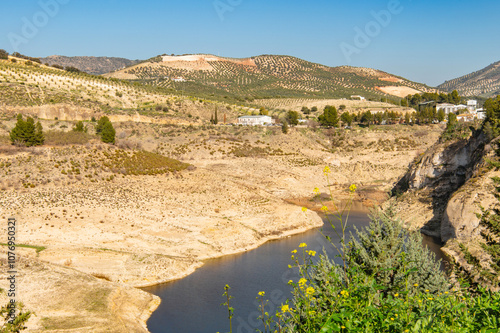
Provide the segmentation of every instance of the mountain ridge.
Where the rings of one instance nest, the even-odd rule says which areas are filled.
[[[500,61],[498,61],[489,65],[482,69],[448,81],[446,81],[442,84],[438,86],[438,88],[449,92],[456,89],[462,96],[477,96],[489,98],[500,94]]]
[[[160,55],[137,64],[106,74],[107,77],[130,80],[166,88],[181,89],[187,92],[202,91],[208,94],[220,94],[243,99],[251,99],[285,97],[345,98],[354,95],[363,95],[367,98],[378,100],[383,97],[392,96],[402,98],[412,93],[436,91],[435,89],[386,72],[369,68],[345,66],[333,67],[307,61],[296,57],[284,55],[262,55],[243,58],[231,58],[205,54],[190,54],[178,56]]]
[[[54,55],[39,59],[45,64],[58,65],[64,67],[74,67],[89,74],[100,75],[123,68],[130,66],[139,62],[139,60],[133,60],[117,57],[110,57],[102,56],[98,57],[94,56],[73,56],[71,57],[59,55]]]

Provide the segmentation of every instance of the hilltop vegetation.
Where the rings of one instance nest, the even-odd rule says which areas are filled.
[[[133,65],[139,62],[138,60],[131,60],[123,58],[111,57],[97,57],[81,56],[69,57],[57,55],[53,55],[45,58],[39,58],[43,64],[56,65],[64,67],[73,67],[88,74],[99,75],[122,69]]]
[[[141,82],[150,85],[179,90],[204,96],[211,96],[220,95],[227,99],[243,101],[265,98],[343,98],[359,94],[378,100],[387,94],[382,91],[388,87],[410,92],[427,91],[432,90],[421,84],[416,83],[379,71],[365,68],[343,67],[332,68],[289,56],[263,55],[246,59],[233,59],[204,55],[193,55],[189,56],[159,56],[151,60],[107,75],[107,76]]]
[[[457,90],[462,96],[479,96],[489,98],[500,94],[500,62],[496,62],[483,69],[463,76],[446,82],[438,86],[438,88],[447,91]]]

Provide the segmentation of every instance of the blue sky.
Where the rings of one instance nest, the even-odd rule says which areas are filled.
[[[112,56],[134,59],[146,59],[162,53],[172,54],[207,53],[230,57],[248,57],[263,54],[285,54],[330,66],[348,65],[375,68],[416,81],[432,85],[478,70],[500,59],[500,23],[497,17],[500,10],[500,2],[479,0],[475,1],[383,0],[319,1],[209,0],[146,0],[142,1],[118,0],[22,0],[18,1],[4,1],[0,15],[0,48],[33,56],[63,55]]]

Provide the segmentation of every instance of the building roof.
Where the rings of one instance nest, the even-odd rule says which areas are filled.
[[[264,115],[259,115],[255,116],[242,116],[237,119],[253,119],[267,117],[265,118],[270,118],[270,116]]]

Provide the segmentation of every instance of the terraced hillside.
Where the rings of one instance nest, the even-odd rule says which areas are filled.
[[[215,108],[219,107],[231,119],[239,113],[256,112],[252,108],[231,106],[225,103],[203,100],[187,96],[183,96],[161,88],[83,73],[77,73],[37,64],[27,60],[12,57],[8,60],[0,60],[0,109],[1,113],[25,112],[24,108],[33,109],[50,108],[71,110],[81,118],[82,114],[92,115],[93,114],[112,113],[150,116],[161,115],[161,117],[192,122],[208,120],[213,113]],[[33,112],[40,115],[40,110]],[[56,116],[62,119],[60,115],[54,114]]]
[[[449,81],[447,81],[439,86],[438,88],[449,92],[456,90],[463,96],[479,96],[489,98],[500,94],[500,61],[495,63],[494,63],[483,69]]]
[[[383,96],[391,95],[401,97],[414,93],[434,90],[426,86],[380,71],[366,68],[342,67],[329,67],[288,56],[265,55],[244,59],[236,59],[224,58],[208,55],[189,55],[187,56],[159,56],[148,61],[105,75],[109,77],[138,81],[152,85],[200,94],[215,95],[219,94],[231,98],[236,98],[242,100],[251,100],[263,98],[343,98],[359,94],[372,99],[379,100]]]
[[[79,56],[71,57],[56,55],[55,55],[40,59],[44,64],[55,65],[59,65],[65,67],[74,67],[89,74],[99,75],[131,66],[139,62],[138,60],[131,60],[123,58],[111,57],[99,57]]]

